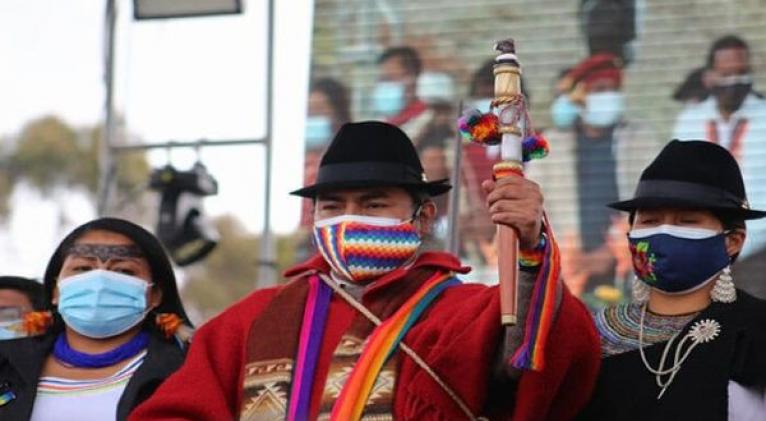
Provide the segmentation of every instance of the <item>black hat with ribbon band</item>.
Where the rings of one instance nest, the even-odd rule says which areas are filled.
[[[669,142],[655,159],[642,173],[634,197],[629,200],[613,203],[607,206],[629,212],[639,209],[667,207],[698,208],[721,212],[746,219],[756,219],[766,216],[766,211],[750,209],[740,168],[733,156],[724,148],[711,142],[698,140],[686,141],[673,140]]]
[[[446,179],[429,182],[426,178],[423,168],[412,142],[404,132],[394,125],[377,121],[346,123],[341,127],[323,156],[319,166],[315,183],[293,192],[290,194],[311,198],[322,192],[343,189],[375,187],[401,187],[422,191],[432,196],[444,193],[451,188]]]

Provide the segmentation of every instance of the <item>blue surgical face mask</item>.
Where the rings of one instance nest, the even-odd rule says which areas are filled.
[[[305,129],[305,133],[306,149],[318,149],[323,147],[328,144],[332,136],[332,124],[330,118],[323,116],[309,116],[306,118]]]
[[[726,251],[725,234],[706,229],[682,227],[673,225],[661,225],[657,227],[631,230],[629,234],[630,249],[633,259],[634,270],[638,278],[651,287],[672,294],[682,294],[691,292],[703,286],[730,263],[730,257]]]
[[[494,98],[481,98],[470,101],[466,104],[468,109],[477,109],[484,113],[489,112],[491,104]]]
[[[147,312],[146,292],[150,285],[145,280],[116,272],[104,270],[93,270],[62,279],[58,282],[59,296],[58,310],[67,326],[79,333],[90,338],[105,338],[115,336],[125,332],[138,324],[144,319]]]
[[[382,81],[377,83],[372,94],[373,108],[374,113],[383,117],[390,117],[396,115],[404,109],[405,103],[405,88],[404,83],[392,81]]]
[[[551,106],[551,113],[552,121],[555,127],[561,129],[566,129],[572,126],[582,111],[582,107],[573,102],[568,95],[560,95],[554,101]]]
[[[608,91],[604,92],[599,92],[586,95],[585,102],[585,109],[582,115],[583,121],[590,126],[602,128],[612,126],[618,123],[624,114],[625,108],[624,96],[620,92],[614,91]]]
[[[0,323],[0,340],[5,340],[18,338],[28,336],[23,332],[16,328],[22,325],[23,321],[20,319],[16,320],[7,320]]]

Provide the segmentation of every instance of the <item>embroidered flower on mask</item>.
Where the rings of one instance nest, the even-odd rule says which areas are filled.
[[[657,281],[654,271],[654,264],[657,258],[649,250],[649,242],[645,241],[639,241],[635,246],[631,244],[630,246],[633,258],[632,260],[637,276],[646,282],[653,283]]]

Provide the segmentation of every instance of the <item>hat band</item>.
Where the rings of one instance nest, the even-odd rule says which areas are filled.
[[[362,181],[368,182],[369,181],[390,182],[393,184],[399,184],[422,183],[425,181],[421,172],[414,168],[400,163],[367,161],[365,162],[341,163],[324,165],[319,168],[316,181],[316,184]]]
[[[712,186],[688,182],[669,180],[644,180],[639,183],[637,187],[634,199],[645,198],[649,197],[654,198],[683,199],[715,206],[731,207],[741,209],[749,209],[748,201],[725,190]]]

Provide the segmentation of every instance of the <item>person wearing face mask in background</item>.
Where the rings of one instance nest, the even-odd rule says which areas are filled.
[[[79,226],[61,242],[48,263],[44,278],[46,312],[31,313],[26,319],[25,327],[34,337],[0,341],[0,419],[7,421],[79,420],[84,421],[125,420],[132,409],[150,396],[162,381],[181,365],[192,328],[180,300],[171,264],[158,240],[146,230],[130,222],[114,218],[101,218]]]
[[[710,95],[710,91],[705,80],[706,68],[702,67],[690,71],[682,82],[675,90],[671,98],[687,107],[696,105],[707,99]]]
[[[551,116],[554,127],[544,132],[552,152],[550,157],[528,167],[527,176],[542,185],[546,192],[546,207],[561,242],[563,278],[577,296],[601,287],[621,286],[628,274],[615,271],[617,258],[609,245],[614,226],[624,223],[619,214],[604,208],[603,204],[626,198],[631,194],[641,170],[661,148],[663,143],[648,126],[635,122],[627,116],[625,96],[622,91],[624,74],[621,59],[609,53],[599,53],[584,60],[564,73],[557,83],[558,94],[551,106]]]
[[[27,335],[23,328],[24,316],[31,312],[43,309],[43,285],[33,279],[14,276],[0,276],[0,340],[11,339]]]
[[[418,96],[417,83],[423,69],[422,61],[418,53],[414,48],[406,46],[388,48],[378,57],[378,79],[371,94],[371,115],[401,128],[414,141],[433,117],[433,111],[429,108],[427,103]]]
[[[316,176],[320,158],[335,132],[344,124],[351,121],[350,101],[348,89],[341,83],[332,78],[327,77],[317,79],[310,84],[307,115],[305,125],[304,185],[314,183]],[[297,234],[297,252],[295,257],[299,260],[303,260],[315,251],[311,242],[312,204],[310,200],[303,200],[301,208],[299,227]]]
[[[670,142],[642,174],[633,199],[610,204],[612,208],[629,213],[630,227],[627,234],[634,267],[633,302],[603,309],[594,315],[602,340],[602,364],[597,388],[588,409],[581,415],[581,420],[662,421],[690,420],[721,421],[759,421],[766,418],[766,301],[755,298],[736,287],[730,267],[750,238],[744,222],[765,217],[766,211],[749,208],[744,182],[736,161],[726,149],[706,141],[674,141]]]
[[[316,182],[292,193],[315,200],[314,236],[320,253],[286,272],[289,283],[255,292],[198,330],[185,365],[133,414],[136,421],[168,419],[314,420],[321,419],[352,421],[362,419],[437,420],[477,419],[477,415],[517,421],[570,420],[588,399],[599,361],[597,336],[586,309],[555,279],[545,304],[531,298],[540,273],[548,273],[540,259],[520,260],[520,320],[525,320],[526,308],[541,310],[551,330],[525,330],[527,325],[505,328],[500,324],[499,287],[460,283],[456,274],[468,271],[455,256],[442,252],[423,252],[422,239],[431,234],[436,208],[431,198],[451,189],[445,180],[428,180],[411,141],[399,128],[383,122],[371,121],[343,125],[323,157]],[[528,258],[547,243],[542,233],[542,199],[538,186],[522,177],[510,177],[497,182],[485,180],[491,218],[518,230],[522,254]],[[526,358],[525,347],[529,337],[546,338],[543,367],[521,371],[512,365]]]
[[[673,133],[675,139],[704,139],[722,145],[730,151],[740,164],[752,207],[766,208],[766,98],[753,90],[754,80],[750,51],[747,43],[736,35],[726,35],[714,41],[708,54],[704,79],[710,90],[710,96],[698,105],[688,107],[678,116]],[[758,220],[748,226],[751,237],[741,254],[740,262],[735,270],[741,271],[741,280],[745,288],[761,297],[766,297],[766,288],[762,281],[762,275],[766,269],[766,220]]]
[[[455,117],[455,89],[453,78],[445,72],[433,71],[425,71],[419,75],[416,87],[417,96],[429,107],[431,117],[417,136],[412,139],[423,167],[426,177],[431,180],[450,179],[454,160],[453,148],[449,147],[454,141],[456,136]],[[437,208],[437,213],[433,233],[423,244],[423,248],[442,250],[446,241],[448,220],[447,213],[449,196],[445,194],[432,198]]]

